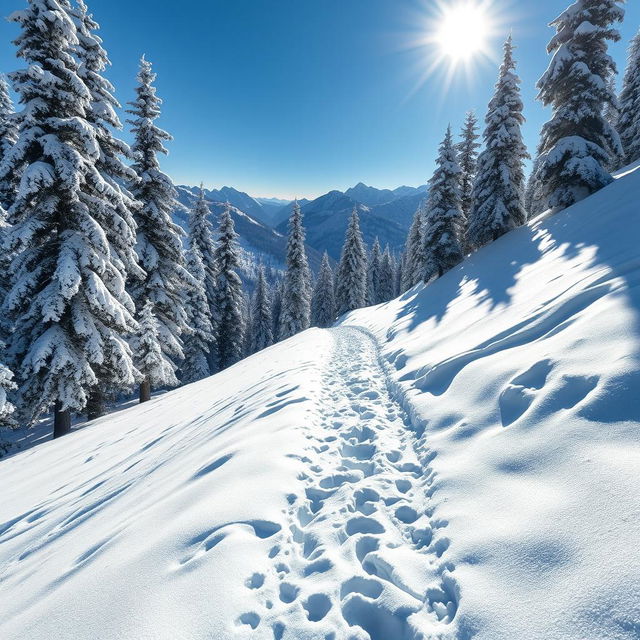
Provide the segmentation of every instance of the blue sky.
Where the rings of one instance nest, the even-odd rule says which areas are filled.
[[[313,197],[332,189],[344,189],[360,181],[382,188],[423,184],[431,173],[438,144],[449,121],[457,131],[468,109],[474,109],[482,119],[493,88],[503,39],[513,31],[528,120],[524,136],[533,151],[547,111],[535,102],[535,82],[549,63],[545,48],[553,31],[545,25],[568,5],[568,0],[493,0],[487,10],[493,24],[487,56],[478,56],[470,72],[460,68],[448,81],[444,62],[424,83],[419,83],[436,50],[435,44],[415,48],[412,43],[434,30],[439,12],[434,0],[193,0],[187,4],[154,0],[86,0],[102,28],[101,34],[114,65],[108,72],[122,103],[132,98],[137,61],[144,52],[157,70],[159,93],[166,103],[160,124],[175,136],[162,167],[179,183],[203,183],[210,188],[230,185],[256,196]],[[627,43],[640,24],[640,2],[633,0],[626,6],[627,17],[621,28],[623,40],[611,49],[622,71]],[[11,40],[18,32],[15,24],[0,23],[0,70],[10,71],[19,66]],[[7,14],[24,6],[24,0],[6,0],[2,6]],[[445,6],[456,2],[439,0]]]

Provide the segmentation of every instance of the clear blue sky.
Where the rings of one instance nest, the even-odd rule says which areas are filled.
[[[492,0],[488,12],[494,19],[488,50],[495,59],[481,58],[469,75],[460,68],[448,85],[442,66],[416,89],[436,45],[410,47],[417,37],[432,30],[437,10],[434,0],[194,0],[182,3],[153,0],[86,0],[94,16],[102,25],[102,36],[113,63],[108,74],[122,103],[132,98],[137,61],[144,52],[157,70],[159,93],[166,103],[160,124],[176,137],[162,166],[179,183],[196,184],[203,180],[207,187],[233,186],[257,196],[317,196],[333,188],[344,189],[360,181],[380,187],[423,184],[432,172],[436,148],[449,121],[457,131],[467,109],[475,109],[482,118],[495,81],[502,42],[511,29],[515,40],[528,120],[524,134],[532,150],[547,112],[535,102],[535,82],[547,66],[546,44],[553,32],[545,25],[570,3],[566,0]],[[627,4],[622,43],[612,47],[612,53],[623,69],[627,42],[640,24],[640,2],[633,0]],[[19,64],[11,40],[18,31],[14,24],[0,23],[0,70],[11,71]],[[4,13],[24,7],[24,0],[4,0]],[[456,2],[440,0],[446,6]]]

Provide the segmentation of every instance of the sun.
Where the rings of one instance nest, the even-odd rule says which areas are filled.
[[[488,15],[485,8],[479,4],[472,2],[468,2],[442,8],[442,15],[434,37],[436,42],[440,49],[442,54],[454,62],[468,61],[476,55],[486,51],[490,31]]]

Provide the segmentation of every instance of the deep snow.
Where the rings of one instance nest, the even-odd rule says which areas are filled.
[[[221,374],[100,420],[59,441],[48,442],[0,462],[0,637],[4,639],[103,639],[448,640],[607,640],[640,637],[640,496],[639,463],[640,259],[638,255],[640,172],[636,170],[579,205],[507,235],[428,287],[420,286],[392,303],[352,313],[337,330],[311,330],[247,359]]]

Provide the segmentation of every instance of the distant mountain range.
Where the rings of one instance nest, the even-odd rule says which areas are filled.
[[[303,211],[306,231],[310,264],[314,272],[318,269],[322,252],[327,251],[334,260],[339,259],[349,217],[354,207],[358,207],[363,238],[370,247],[378,236],[383,246],[388,243],[392,250],[398,252],[402,250],[413,215],[426,194],[427,186],[414,187],[402,186],[393,190],[376,188],[360,183],[344,192],[332,191],[311,201],[304,199],[298,201]],[[227,201],[232,207],[232,214],[244,251],[254,257],[247,262],[259,262],[278,270],[283,269],[286,250],[287,223],[293,206],[293,202],[275,198],[255,198],[232,187],[225,186],[220,189],[203,190],[215,218]],[[200,190],[196,187],[179,186],[180,202],[187,207],[191,207]],[[186,212],[176,212],[176,221],[186,227]],[[247,272],[243,277],[250,282],[254,275]]]

